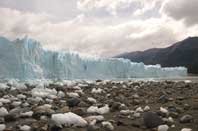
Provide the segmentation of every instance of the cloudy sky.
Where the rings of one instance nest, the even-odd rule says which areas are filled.
[[[184,39],[189,36],[198,36],[198,0],[0,0],[0,35],[8,38],[12,40],[23,37],[27,35],[41,42],[45,48],[48,48],[54,50],[70,50],[88,54],[103,56],[111,56],[125,52],[141,50],[156,47],[165,47],[176,41]]]

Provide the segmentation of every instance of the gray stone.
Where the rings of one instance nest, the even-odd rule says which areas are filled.
[[[184,115],[184,116],[180,118],[180,123],[188,123],[192,122],[193,118],[191,115]]]
[[[145,112],[143,116],[144,123],[147,128],[154,128],[159,126],[159,125],[163,124],[163,122],[161,118],[155,113],[153,112]]]
[[[78,106],[78,105],[80,102],[81,101],[77,98],[71,98],[67,100],[67,105],[70,107],[74,107]]]

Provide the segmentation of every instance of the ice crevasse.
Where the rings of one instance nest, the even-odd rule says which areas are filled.
[[[145,65],[142,63],[136,63],[126,59],[91,57],[93,58],[81,56],[80,54],[68,52],[56,51],[52,51],[44,49],[39,42],[36,41],[27,37],[11,41],[3,37],[0,37],[0,79],[17,79],[21,80],[46,79],[102,79],[127,78],[143,78],[170,77],[187,76],[187,69],[183,67],[167,68],[163,68],[159,65]]]

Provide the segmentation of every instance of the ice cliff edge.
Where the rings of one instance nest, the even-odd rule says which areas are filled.
[[[169,68],[163,68],[159,65],[147,66],[142,63],[134,63],[129,60],[125,59],[109,58],[108,59],[102,58],[91,58],[81,57],[81,55],[75,53],[52,51],[43,49],[40,43],[34,40],[27,37],[13,41],[11,41],[3,37],[0,37],[0,79],[18,79],[22,80],[33,79],[102,79],[125,78],[134,78],[157,77],[168,77],[187,76],[187,69],[183,67]]]

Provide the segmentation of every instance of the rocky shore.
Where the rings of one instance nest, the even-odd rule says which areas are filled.
[[[98,80],[96,81],[76,81],[54,82],[28,82],[24,83],[14,82],[5,82],[0,84],[0,131],[148,131],[152,130],[157,131],[198,131],[198,83],[189,81],[118,81],[106,81]]]

